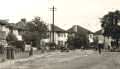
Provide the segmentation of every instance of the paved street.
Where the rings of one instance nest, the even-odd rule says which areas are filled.
[[[89,51],[85,51],[75,50],[77,51],[73,51],[66,53],[68,52],[59,53],[61,52],[53,53],[49,54],[45,56],[36,58],[28,61],[19,61],[12,65],[8,66],[7,66],[4,68],[2,69],[120,69],[120,62],[119,57],[120,59],[120,53],[118,52],[108,52],[102,53],[102,55],[97,54],[99,53],[94,53],[93,51],[87,50]]]

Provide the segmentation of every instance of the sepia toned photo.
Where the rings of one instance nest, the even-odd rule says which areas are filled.
[[[1,0],[0,5],[1,10],[0,13],[0,69],[120,69],[120,1],[118,0]]]

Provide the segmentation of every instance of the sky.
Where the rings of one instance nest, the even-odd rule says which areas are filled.
[[[56,7],[55,16],[55,24],[60,27],[66,30],[73,26],[74,25],[79,25],[94,32],[100,29],[101,29],[100,24],[100,18],[104,15],[108,13],[110,11],[120,10],[120,0],[1,0],[0,5],[1,10],[0,13],[0,19],[9,19],[9,22],[14,23],[18,22],[22,18],[26,18],[28,22],[36,16],[40,16],[42,21],[43,21],[48,24],[51,24],[52,22],[52,11],[49,9],[54,5]]]

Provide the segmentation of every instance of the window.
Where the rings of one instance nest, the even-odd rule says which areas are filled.
[[[62,37],[64,35],[62,33],[58,33],[58,37]]]
[[[63,45],[63,41],[58,41],[58,45],[62,46]]]
[[[58,37],[60,37],[60,33],[58,33]]]
[[[64,32],[64,37],[66,37],[66,34]]]

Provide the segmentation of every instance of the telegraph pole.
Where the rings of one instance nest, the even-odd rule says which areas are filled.
[[[52,8],[50,8],[52,12],[52,41],[54,44],[54,12],[56,9],[54,6],[54,4]]]

